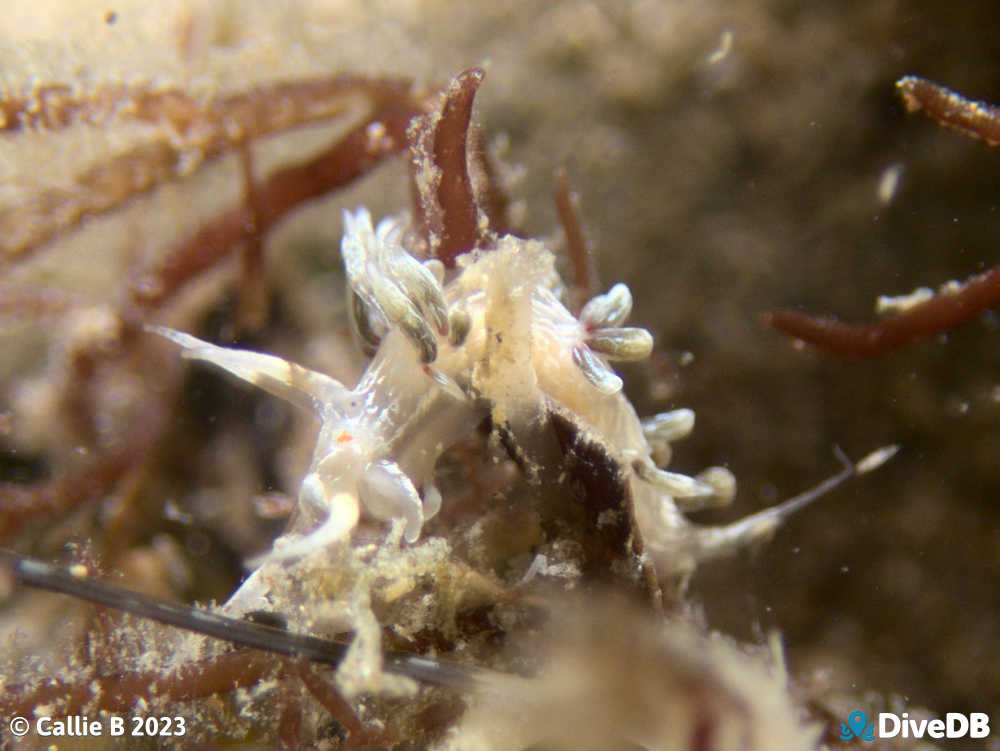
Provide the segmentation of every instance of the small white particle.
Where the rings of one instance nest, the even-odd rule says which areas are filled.
[[[717,64],[726,58],[732,50],[733,32],[727,28],[721,34],[718,47],[708,56],[707,61],[710,64]]]
[[[899,445],[893,444],[878,449],[868,455],[856,463],[856,472],[863,475],[880,467],[895,455],[899,449]]]
[[[890,165],[882,171],[879,177],[877,189],[877,195],[879,202],[883,205],[888,205],[895,197],[899,188],[904,170],[904,165],[898,162]]]
[[[417,657],[411,657],[406,661],[412,665],[420,666],[432,669],[436,669],[439,665],[435,661],[424,659]]]
[[[377,152],[389,147],[390,141],[387,135],[387,129],[383,122],[373,122],[367,126],[365,133],[367,142],[366,147],[371,152]]]
[[[963,284],[956,280],[951,280],[944,283],[938,289],[939,294],[956,294],[961,291]]]
[[[894,296],[878,296],[876,304],[876,314],[881,315],[895,315],[906,311],[933,298],[935,293],[930,288],[921,287],[906,295]]]

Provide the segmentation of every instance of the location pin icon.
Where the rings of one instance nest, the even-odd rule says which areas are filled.
[[[849,717],[848,722],[856,738],[860,738],[865,731],[867,724],[867,719],[865,714],[860,711],[854,711]]]

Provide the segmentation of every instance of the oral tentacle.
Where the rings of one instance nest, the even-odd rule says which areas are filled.
[[[206,342],[195,337],[166,327],[147,325],[146,330],[169,339],[182,347],[184,357],[209,362],[254,385],[274,395],[322,417],[327,414],[330,408],[336,408],[348,399],[350,392],[336,379],[275,356],[259,353],[222,347]]]

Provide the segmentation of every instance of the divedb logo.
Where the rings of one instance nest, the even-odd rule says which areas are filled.
[[[910,719],[908,713],[899,714],[882,712],[878,714],[877,721],[869,723],[864,711],[856,710],[849,715],[847,723],[841,723],[840,739],[845,741],[855,738],[859,740],[872,741],[876,738],[916,738],[947,739],[962,738],[983,739],[990,735],[990,717],[985,713],[947,713],[944,719]]]

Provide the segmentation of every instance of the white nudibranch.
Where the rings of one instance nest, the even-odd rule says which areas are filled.
[[[343,251],[355,330],[375,357],[352,390],[330,377],[273,356],[216,346],[164,327],[150,328],[183,347],[184,356],[206,361],[312,412],[322,423],[312,460],[299,492],[297,519],[264,559],[274,563],[302,557],[348,539],[362,512],[380,520],[403,520],[405,539],[412,544],[442,501],[432,476],[440,454],[489,416],[515,439],[544,422],[545,415],[557,410],[606,451],[627,478],[640,538],[660,578],[686,576],[702,560],[726,553],[772,532],[786,515],[817,495],[802,496],[723,528],[694,526],[680,512],[728,503],[736,491],[731,472],[718,466],[693,477],[661,469],[671,454],[669,444],[690,432],[695,419],[691,410],[676,410],[640,422],[608,360],[639,360],[650,354],[653,342],[646,329],[623,327],[633,305],[630,291],[621,283],[586,304],[578,319],[560,302],[553,255],[537,241],[505,236],[489,251],[473,251],[459,257],[448,275],[437,260],[421,262],[406,249],[406,219],[387,218],[374,227],[367,209],[344,213]],[[839,479],[854,471],[850,463]]]

